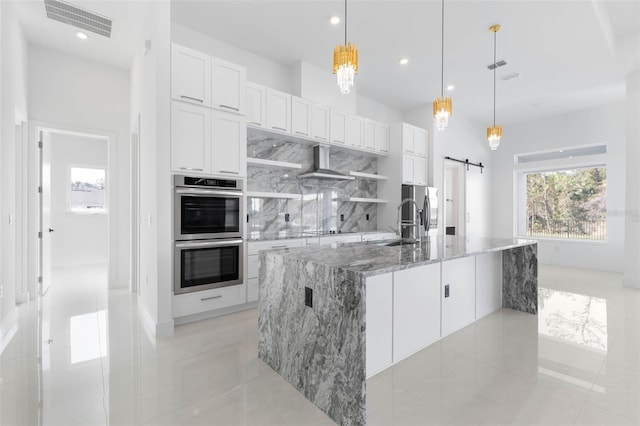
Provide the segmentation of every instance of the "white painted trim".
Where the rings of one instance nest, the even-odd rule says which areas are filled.
[[[257,300],[243,304],[215,310],[209,311],[178,317],[174,319],[174,324],[177,325],[187,324],[193,322],[224,316],[230,314],[252,309],[256,309],[258,304]]]
[[[138,316],[150,340],[155,346],[155,337],[166,337],[174,334],[174,321],[173,319],[156,323],[143,302],[142,298],[138,298]]]
[[[39,259],[37,234],[39,225],[38,216],[38,195],[37,188],[39,184],[39,177],[40,173],[38,161],[37,135],[40,130],[86,137],[107,138],[108,165],[106,186],[116,188],[117,140],[117,132],[65,124],[58,124],[34,120],[29,125],[28,147],[29,151],[28,157],[34,162],[28,164],[29,176],[34,181],[30,181],[24,189],[32,203],[29,207],[28,215],[29,219],[28,231],[29,239],[29,264],[28,291],[34,298],[38,293],[37,281],[39,270]],[[107,234],[108,247],[108,281],[109,289],[114,286],[110,283],[115,283],[117,278],[117,256],[115,238],[117,214],[109,214]],[[107,198],[107,204],[112,212],[117,212],[116,190],[108,191]]]

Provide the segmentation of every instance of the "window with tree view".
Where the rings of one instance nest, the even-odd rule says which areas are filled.
[[[81,213],[106,213],[105,180],[105,169],[101,168],[90,168],[70,167],[70,207],[72,212]]]
[[[606,167],[592,167],[530,173],[526,173],[526,184],[527,198],[526,202],[527,218],[527,236],[570,239],[597,240],[606,240]]]

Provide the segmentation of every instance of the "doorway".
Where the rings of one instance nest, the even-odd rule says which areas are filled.
[[[444,162],[444,226],[446,235],[465,235],[465,172],[463,164],[445,159]]]
[[[115,188],[111,185],[113,165],[110,135],[80,132],[48,127],[37,128],[39,165],[38,169],[39,187],[38,201],[39,225],[38,270],[39,294],[44,295],[52,285],[54,272],[76,267],[96,267],[103,271],[107,283],[111,282],[114,260],[111,251],[110,237],[113,226],[114,197]]]

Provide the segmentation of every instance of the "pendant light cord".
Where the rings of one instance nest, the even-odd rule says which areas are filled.
[[[344,44],[346,48],[347,45],[347,0],[345,0],[345,40]]]
[[[495,121],[496,99],[496,71],[497,67],[496,58],[496,44],[497,32],[498,31],[494,32],[494,64],[493,62],[494,70],[493,68],[494,73],[493,86],[494,86],[493,101],[493,125],[495,128]]]
[[[444,23],[445,15],[444,4],[444,0],[442,0],[441,15],[441,98],[444,98]]]

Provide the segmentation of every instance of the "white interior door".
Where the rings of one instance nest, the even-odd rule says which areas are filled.
[[[51,220],[51,150],[49,134],[46,131],[39,130],[40,151],[40,198],[40,249],[39,253],[40,261],[40,272],[39,276],[40,286],[40,292],[43,296],[51,286],[51,240],[53,231]]]
[[[479,167],[472,166],[465,173],[465,191],[466,233],[467,236],[486,236],[488,233],[485,224],[485,214],[484,209],[487,204],[485,190],[485,185],[483,185],[483,176]]]
[[[465,182],[464,177],[464,165],[451,161],[445,160],[444,169],[444,222],[445,234],[452,235],[465,235],[465,222],[464,218],[465,214],[464,197],[465,192],[464,189]]]
[[[132,229],[131,246],[132,259],[131,260],[131,291],[140,294],[139,276],[140,266],[140,195],[139,155],[140,149],[140,139],[139,135],[140,127],[140,117],[139,114],[131,140],[131,225]]]

